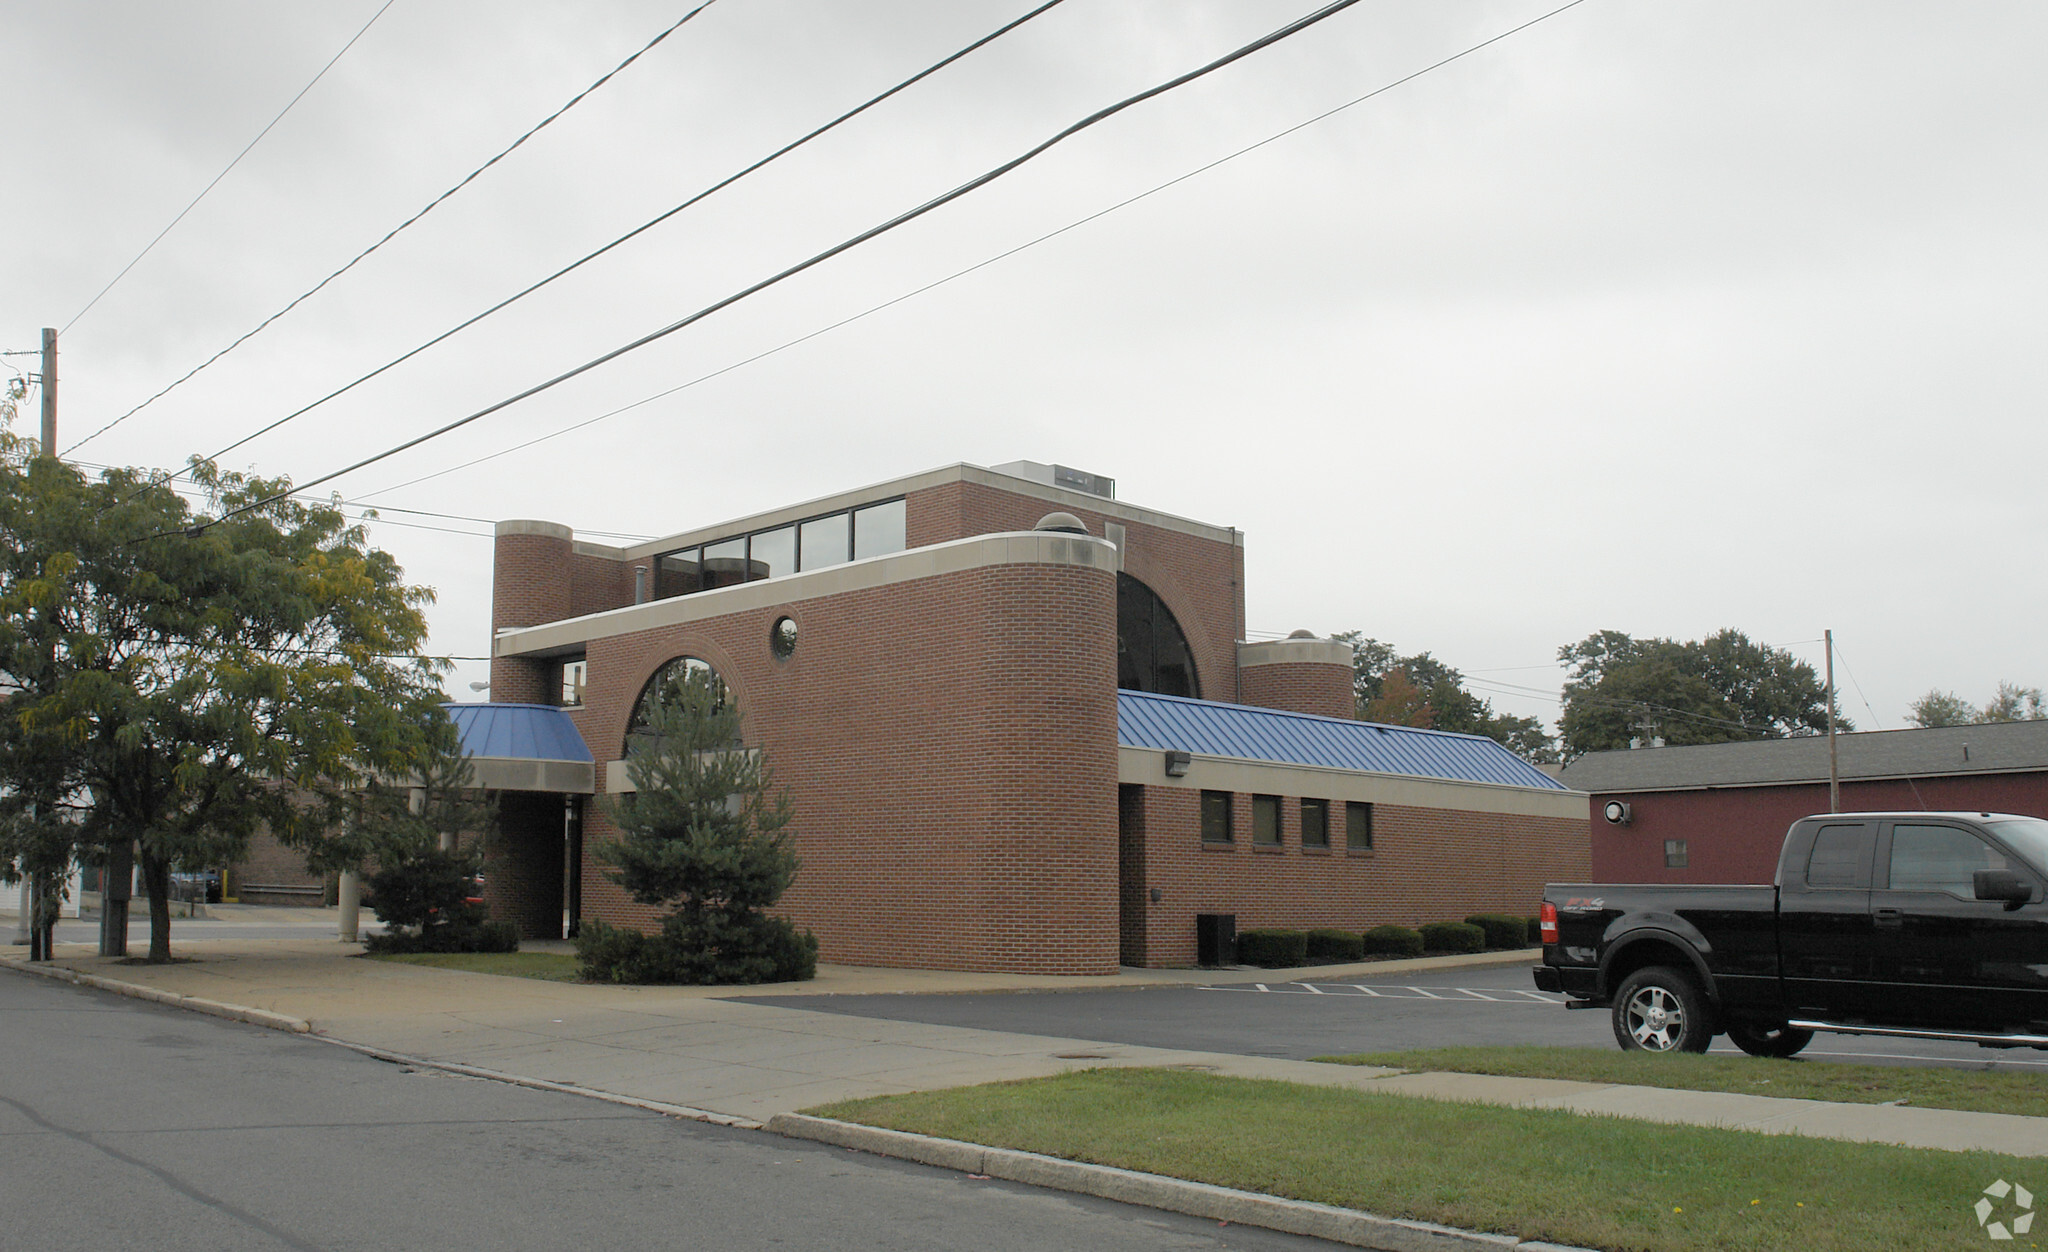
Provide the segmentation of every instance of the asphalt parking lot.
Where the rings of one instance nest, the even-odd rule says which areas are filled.
[[[1534,990],[1528,966],[1435,970],[1394,977],[1316,981],[1311,971],[1221,971],[1213,984],[1189,987],[979,994],[753,997],[750,1001],[839,1014],[1116,1043],[1298,1059],[1337,1054],[1461,1045],[1542,1045],[1616,1048],[1607,1011],[1567,1011],[1562,997]],[[1822,1035],[1802,1055],[1812,1060],[2003,1069],[2048,1073],[2048,1055],[2030,1050],[1985,1050],[1973,1045]],[[1713,1052],[1740,1055],[1726,1039],[1716,1039]]]

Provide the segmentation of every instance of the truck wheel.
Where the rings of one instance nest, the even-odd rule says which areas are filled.
[[[1775,1058],[1788,1058],[1802,1050],[1813,1039],[1813,1032],[1797,1029],[1781,1024],[1774,1025],[1762,1023],[1731,1023],[1727,1029],[1728,1038],[1745,1052],[1753,1056]]]
[[[1633,972],[1621,984],[1613,1000],[1612,1020],[1615,1037],[1623,1050],[1705,1053],[1714,1033],[1710,1009],[1704,996],[1688,974],[1668,967],[1649,967]]]

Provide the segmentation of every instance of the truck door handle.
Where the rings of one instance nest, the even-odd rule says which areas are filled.
[[[1900,909],[1892,908],[1879,908],[1874,910],[1874,924],[1879,927],[1897,928],[1902,926],[1903,920],[1903,913]]]

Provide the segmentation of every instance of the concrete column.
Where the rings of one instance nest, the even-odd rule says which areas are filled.
[[[340,873],[338,887],[339,921],[339,939],[343,942],[357,942],[359,934],[360,896],[360,872],[353,870],[345,870]]]

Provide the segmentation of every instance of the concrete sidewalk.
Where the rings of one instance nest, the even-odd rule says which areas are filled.
[[[846,1098],[1049,1075],[1100,1066],[1162,1066],[1384,1093],[1943,1149],[2048,1156],[2048,1119],[1464,1074],[1424,1074],[860,1018],[746,1002],[749,995],[1027,990],[1211,983],[1245,976],[1219,971],[1133,971],[1097,978],[1060,978],[821,966],[818,981],[797,987],[707,988],[590,986],[447,971],[350,957],[355,947],[319,939],[261,941],[221,939],[183,944],[188,963],[165,966],[128,965],[60,947],[58,964],[80,972],[306,1020],[319,1035],[387,1052],[716,1114],[745,1124]],[[1474,963],[1468,957],[1316,969],[1318,982]]]

